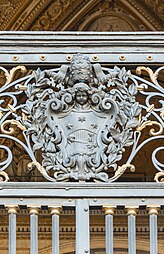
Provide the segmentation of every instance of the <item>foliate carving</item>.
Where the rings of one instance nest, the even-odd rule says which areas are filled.
[[[120,69],[116,67],[106,74],[102,71],[101,65],[97,64],[92,65],[87,57],[79,54],[74,56],[70,66],[63,65],[57,73],[49,70],[41,71],[39,68],[34,74],[34,83],[29,83],[26,92],[28,99],[22,111],[28,117],[22,122],[27,129],[26,135],[31,135],[33,143],[33,152],[41,149],[43,158],[42,165],[46,172],[53,171],[55,176],[52,180],[60,181],[72,179],[80,181],[92,180],[97,180],[108,181],[108,173],[104,172],[111,168],[117,171],[117,166],[116,162],[120,160],[126,147],[133,144],[133,129],[139,124],[138,117],[141,111],[139,104],[135,99],[137,88],[135,84],[128,85],[127,82],[130,75],[124,68]]]
[[[128,0],[125,4],[120,1],[115,2],[113,1],[93,1],[89,4],[87,0],[80,1],[70,0],[58,0],[54,1],[48,0],[41,0],[38,2],[34,0],[30,1],[4,0],[0,0],[0,26],[1,30],[72,30],[76,30],[83,21],[87,19],[87,26],[89,29],[98,27],[99,31],[103,29],[108,30],[113,30],[118,31],[118,29],[131,31],[132,30],[163,30],[163,1],[144,0],[144,5],[136,0]],[[103,16],[105,12],[108,12],[107,23],[108,28],[101,25],[104,21]],[[99,9],[101,14],[95,15]],[[142,14],[142,20],[139,20],[140,14]],[[134,8],[137,12],[137,16],[133,11]],[[95,25],[88,26],[94,21]],[[95,19],[89,18],[94,15]],[[117,14],[114,8],[118,9]],[[86,29],[86,27],[80,28],[81,29]],[[81,11],[83,8],[83,16]],[[120,8],[121,9],[120,16],[119,14]],[[129,6],[127,9],[127,3]],[[24,8],[21,8],[23,4]]]
[[[15,80],[15,72],[25,73],[26,69],[20,66],[9,71],[2,67],[0,69],[4,74],[6,82],[0,89],[0,138],[1,160],[0,164],[1,168],[0,181],[8,181],[8,176],[3,171],[8,168],[15,155],[18,159],[17,163],[23,167],[28,164],[28,170],[37,169],[41,175],[50,181],[97,181],[112,182],[116,180],[128,169],[135,172],[135,167],[131,163],[138,152],[149,142],[156,140],[163,140],[164,114],[164,90],[160,85],[157,80],[159,73],[164,68],[161,67],[153,73],[152,69],[141,66],[137,68],[137,74],[140,75],[142,71],[146,71],[150,76],[151,82],[132,74],[123,67],[121,69],[116,66],[112,69],[102,67],[98,63],[92,64],[87,56],[80,54],[76,54],[68,65],[63,65],[59,68],[44,70],[38,69],[31,74]],[[164,150],[163,146],[155,148],[152,154],[152,162],[156,169],[161,172],[156,175],[155,180],[158,181],[164,176],[163,170],[164,166],[159,160],[158,154]],[[125,164],[119,165],[126,147],[132,146],[131,152]],[[32,174],[23,169],[24,177],[30,179]],[[141,134],[149,128],[145,141]],[[13,167],[15,176],[19,177],[20,171]],[[26,97],[26,101],[20,104],[20,96]],[[140,103],[136,100],[138,92],[142,98]],[[6,139],[9,143],[6,146]],[[24,149],[23,154],[20,148]]]
[[[18,11],[20,7],[21,7],[24,2],[25,1],[20,0],[19,2],[16,0],[0,0],[0,26],[1,30],[7,30],[7,27],[11,19],[14,15],[16,11]]]
[[[160,17],[163,19],[164,19],[163,4],[163,2],[161,1],[155,1],[149,0],[145,0],[145,3],[149,6],[154,9],[154,10],[159,16]]]
[[[57,25],[55,24],[59,22],[58,19],[61,23],[61,18],[58,17],[61,16],[66,12],[66,8],[71,4],[70,0],[57,0],[59,1],[52,2],[48,8],[44,10],[44,12],[38,20],[36,20],[36,22],[31,25],[33,26],[29,29],[32,30],[53,30],[52,27],[52,26]]]

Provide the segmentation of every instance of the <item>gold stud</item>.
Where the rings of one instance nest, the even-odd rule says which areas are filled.
[[[41,61],[45,61],[46,60],[46,56],[45,55],[41,55],[40,58]]]
[[[122,61],[125,61],[126,59],[125,55],[120,55],[119,59]]]
[[[73,57],[72,55],[67,55],[66,58],[67,61],[71,61]]]
[[[98,61],[99,60],[99,56],[97,55],[93,55],[92,60],[94,61]]]
[[[13,56],[12,57],[13,61],[18,61],[19,57],[15,55]]]
[[[148,61],[152,61],[153,60],[153,56],[152,55],[148,55],[147,58]]]

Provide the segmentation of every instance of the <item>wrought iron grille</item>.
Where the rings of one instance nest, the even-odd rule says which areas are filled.
[[[128,220],[128,250],[130,254],[136,254],[136,223],[135,219],[139,208],[143,206],[148,213],[150,224],[150,254],[157,254],[157,215],[163,208],[163,188],[164,164],[163,160],[164,142],[163,130],[164,126],[163,47],[163,33],[102,33],[42,33],[33,33],[1,32],[0,75],[1,82],[0,93],[0,140],[1,156],[0,168],[1,189],[0,204],[9,212],[9,241],[8,254],[16,254],[16,216],[18,209],[24,206],[30,213],[31,247],[31,254],[38,254],[38,212],[40,208],[46,206],[52,217],[52,253],[59,254],[59,215],[62,207],[73,207],[76,211],[76,246],[75,250],[77,254],[90,253],[90,245],[89,210],[97,206],[103,210],[105,215],[106,239],[106,253],[113,254],[113,217],[117,209],[122,205]],[[123,183],[112,183],[116,181]]]

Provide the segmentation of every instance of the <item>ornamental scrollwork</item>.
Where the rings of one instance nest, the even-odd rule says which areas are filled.
[[[92,64],[88,57],[79,53],[73,56],[71,63],[67,65],[63,65],[59,68],[43,70],[39,68],[30,74],[16,80],[12,81],[12,77],[15,71],[25,71],[24,67],[19,67],[9,72],[3,68],[6,78],[6,84],[0,88],[1,104],[1,121],[0,119],[1,131],[0,138],[10,139],[22,147],[29,156],[31,161],[28,165],[28,170],[31,171],[37,169],[43,177],[52,182],[63,181],[77,181],[81,182],[90,181],[96,181],[111,182],[115,181],[127,170],[135,171],[135,166],[131,163],[138,152],[146,143],[155,139],[164,139],[163,132],[164,123],[162,115],[164,111],[164,89],[157,82],[158,70],[154,73],[144,67],[138,67],[137,71],[139,76],[142,71],[147,71],[151,76],[151,82],[138,76],[134,75],[124,67],[120,68],[116,66],[112,69],[103,67],[98,63]],[[156,153],[164,148],[160,147],[152,153],[152,160],[155,167],[162,173],[161,164],[156,157]],[[7,168],[12,159],[12,152],[2,145],[1,149],[5,149],[8,154],[8,159],[2,163],[1,172]],[[127,147],[131,147],[131,153],[126,163],[121,166],[119,162],[122,158]],[[140,143],[140,138],[144,129],[148,128],[151,126],[149,133],[150,137]],[[159,102],[162,107],[158,107],[150,101],[156,96],[161,98]],[[139,94],[143,95],[145,103],[143,105],[136,99]],[[22,134],[22,139],[18,139],[14,133],[17,128]],[[19,104],[18,99],[21,95],[26,99],[23,104]],[[6,107],[3,107],[4,97],[7,97],[9,102]],[[150,86],[152,88],[151,92],[147,90]],[[38,160],[38,153],[42,155]]]

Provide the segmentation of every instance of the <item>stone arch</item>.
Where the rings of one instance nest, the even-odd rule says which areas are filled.
[[[115,254],[124,253],[124,252],[127,253],[128,247],[127,237],[123,239],[115,239],[114,242],[114,252]],[[104,248],[105,244],[105,240],[99,237],[100,238],[97,238],[91,239],[91,250],[93,250],[93,254],[94,254],[94,250],[98,252],[95,253],[105,254],[105,250]],[[60,250],[61,248],[60,254],[74,254],[75,252],[75,240],[70,240],[72,241],[64,241],[64,242],[60,244]],[[138,254],[149,254],[149,240],[145,239],[143,240],[141,239],[137,239],[137,248]],[[39,251],[39,254],[51,254],[52,252],[52,248],[50,247],[43,250]],[[160,244],[162,243],[158,244],[158,254],[163,254],[164,244]],[[102,252],[103,250],[104,252],[104,253]]]
[[[128,1],[121,0],[115,1],[87,0],[79,1],[81,0],[58,0],[54,1],[50,0],[20,0],[19,5],[8,1],[10,4],[0,6],[0,11],[7,15],[0,15],[0,26],[1,30],[60,30],[64,31],[69,30],[87,30],[87,27],[97,20],[107,18],[111,22],[117,23],[117,25],[113,25],[112,29],[117,31],[119,22],[122,30],[130,31],[137,30],[163,30],[162,14],[159,8],[160,4],[156,6],[152,5],[151,1],[144,0],[144,4],[142,4],[136,0],[126,0]],[[115,4],[113,8],[112,5],[113,1]],[[121,12],[119,13],[120,8]]]

